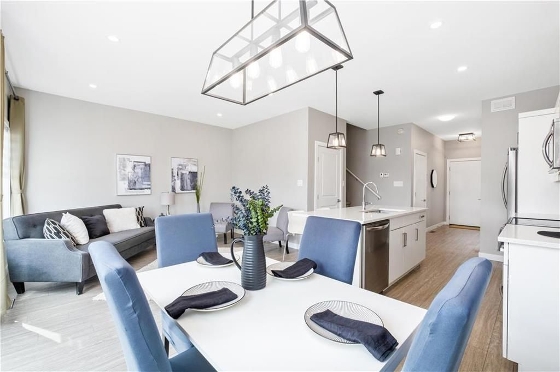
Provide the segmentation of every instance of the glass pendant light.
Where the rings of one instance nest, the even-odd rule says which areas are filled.
[[[337,76],[339,68],[340,69],[344,67],[341,64],[332,68],[335,72],[335,132],[329,134],[327,145],[327,148],[331,148],[336,149],[346,148],[346,142],[344,133],[338,131],[337,127],[338,121],[338,115],[337,110],[338,104],[337,100],[338,96],[337,90],[338,86]]]
[[[380,112],[379,103],[379,99],[380,95],[385,93],[381,90],[377,90],[372,93],[377,96],[378,100],[378,109],[377,107],[378,115],[378,143],[372,145],[370,156],[379,157],[384,157],[386,156],[386,152],[385,145],[381,144],[380,143],[380,131],[379,110]]]
[[[252,0],[251,20],[214,52],[212,56],[202,90],[202,94],[240,104],[245,105],[315,75],[328,70],[352,59],[352,54],[336,9],[328,0],[274,0],[259,13],[254,15],[254,0]],[[270,78],[274,78],[274,84],[270,84]]]

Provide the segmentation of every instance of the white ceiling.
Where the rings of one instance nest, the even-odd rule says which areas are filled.
[[[2,2],[2,26],[5,37],[8,71],[16,86],[93,102],[143,111],[230,128],[235,128],[307,106],[334,114],[334,72],[328,71],[245,107],[204,96],[200,92],[212,52],[250,19],[250,1],[223,1],[159,2]],[[376,127],[376,104],[372,91],[382,89],[386,92],[381,98],[381,126],[412,122],[445,139],[456,138],[457,133],[474,131],[480,134],[481,100],[497,97],[559,84],[560,49],[559,2],[404,2],[334,1],[354,56],[339,73],[339,116],[353,124],[367,129]],[[456,118],[449,122],[440,122],[437,117],[444,114],[456,114]],[[434,30],[429,27],[435,20],[443,20],[443,26]],[[107,35],[118,35],[120,43],[108,42]],[[457,73],[457,66],[468,65],[468,71]],[[97,89],[90,89],[89,83],[96,83]],[[258,3],[255,8],[261,9],[264,3]]]

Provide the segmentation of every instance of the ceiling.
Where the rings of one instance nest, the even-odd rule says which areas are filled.
[[[334,72],[328,71],[246,106],[241,106],[205,96],[200,93],[212,52],[250,19],[250,1],[206,1],[180,2],[2,2],[2,26],[5,36],[7,68],[15,86],[103,104],[132,109],[229,128],[235,128],[308,106],[334,115]],[[354,56],[339,73],[339,116],[358,126],[369,129],[376,127],[376,102],[372,91],[382,89],[386,92],[381,98],[381,126],[387,126],[412,122],[445,139],[455,139],[458,133],[473,131],[480,135],[481,100],[547,87],[559,84],[560,49],[559,2],[415,2],[331,1],[336,6]],[[436,117],[446,114],[457,115],[452,121],[441,122]],[[439,29],[431,29],[430,24],[439,20],[444,23]],[[115,43],[108,40],[107,35],[117,35],[120,41]],[[457,67],[467,65],[467,71],[458,72]],[[255,9],[260,10],[266,3],[258,2]]]

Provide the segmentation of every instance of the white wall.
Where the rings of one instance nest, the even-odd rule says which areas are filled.
[[[307,210],[308,162],[307,143],[308,109],[305,108],[246,126],[234,130],[232,135],[231,158],[232,184],[244,190],[248,188],[254,190],[266,184],[270,187],[272,206],[283,205],[290,208]],[[302,186],[297,185],[298,180],[302,180]],[[275,220],[270,222],[274,224]]]
[[[171,178],[171,157],[187,157],[198,158],[199,167],[206,166],[206,176],[201,202],[203,211],[207,211],[211,201],[228,201],[231,182],[231,130],[177,119],[86,102],[38,92],[19,89],[17,93],[26,98],[26,136],[27,140],[26,177],[27,213],[118,203],[124,206],[145,206],[146,216],[156,216],[165,209],[160,204],[160,193],[170,190]],[[152,159],[152,194],[140,196],[116,196],[116,154],[149,155]],[[172,214],[196,212],[194,193],[176,195],[176,205],[171,207]]]
[[[481,157],[482,138],[480,137],[475,139],[477,141],[461,142],[456,141],[458,140],[453,140],[445,141],[444,145],[445,155],[446,159],[473,158],[477,158]]]

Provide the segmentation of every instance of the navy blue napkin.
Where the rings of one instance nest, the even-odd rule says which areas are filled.
[[[232,301],[239,296],[226,287],[219,290],[196,295],[181,296],[165,307],[166,312],[174,319],[178,318],[183,314],[186,309],[204,309]]]
[[[198,256],[203,258],[206,262],[212,265],[224,265],[229,264],[233,262],[232,260],[228,259],[217,252],[203,252]]]
[[[368,351],[378,360],[382,362],[387,359],[398,344],[397,340],[393,337],[387,329],[381,326],[366,322],[350,319],[336,314],[329,310],[312,315],[310,319],[321,327],[346,340],[360,343],[365,346]]]
[[[313,261],[307,258],[305,258],[298,261],[294,264],[287,268],[283,270],[270,270],[274,276],[289,279],[297,278],[306,273],[311,269],[317,269],[317,264]]]

